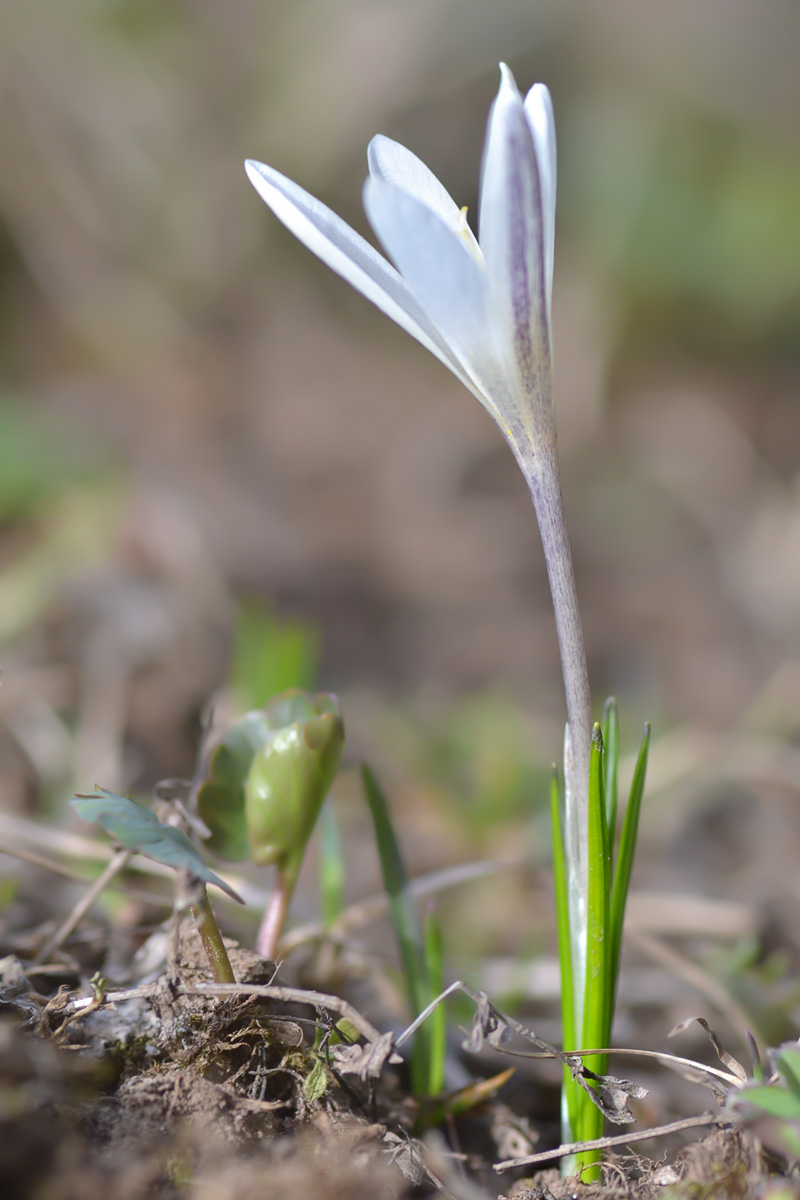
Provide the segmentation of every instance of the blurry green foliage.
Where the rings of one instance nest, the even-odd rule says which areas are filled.
[[[796,1014],[800,998],[800,983],[790,955],[785,946],[765,955],[762,937],[755,934],[748,934],[729,944],[710,945],[706,950],[703,961],[704,968],[740,1006],[747,1014],[749,1027],[753,1029],[764,1043],[774,1045],[792,1036],[796,1026]]]
[[[314,626],[298,618],[281,619],[270,609],[254,603],[244,603],[236,618],[231,682],[242,709],[262,708],[270,698],[293,688],[309,690],[315,685],[320,649],[320,634]]]
[[[0,912],[2,912],[16,900],[19,890],[19,881],[11,876],[0,877]]]
[[[94,15],[101,25],[117,35],[126,43],[141,43],[146,47],[152,38],[164,32],[174,32],[179,34],[185,25],[185,15],[179,6],[166,5],[157,0],[115,0],[115,2],[98,6]]]
[[[800,165],[767,156],[762,149],[703,126],[672,131],[665,137],[640,206],[623,266],[633,293],[682,293],[726,311],[733,333],[745,325],[764,335],[772,323],[781,324],[783,310],[792,305],[800,316],[800,240],[797,236],[797,215],[800,210]]]
[[[120,517],[124,491],[117,480],[110,476],[65,489],[37,514],[34,536],[13,561],[5,565],[0,577],[0,642],[16,637],[42,617],[66,580],[74,579],[109,556]]]
[[[800,1051],[794,1043],[769,1052],[774,1064],[776,1077],[771,1084],[745,1088],[735,1095],[735,1107],[749,1109],[763,1118],[771,1118],[772,1131],[767,1141],[795,1159],[800,1158]]]
[[[68,437],[69,431],[62,428],[54,430],[51,420],[46,423],[23,405],[7,397],[0,397],[0,521],[22,518],[36,513],[73,482],[95,471],[91,447],[87,447],[84,434]]]
[[[42,616],[66,578],[71,578],[106,555],[118,509],[119,486],[106,455],[83,427],[75,427],[37,412],[33,406],[8,396],[0,396],[0,529],[11,528],[10,554],[4,554],[0,585],[0,642],[18,635]]]
[[[396,834],[388,801],[370,768],[365,763],[362,767],[362,783],[373,823],[384,887],[388,896],[390,914],[401,960],[404,979],[412,1018],[416,1018],[435,999],[437,992],[429,967],[433,961],[438,985],[442,976],[442,949],[437,927],[428,943],[410,888],[407,871]],[[410,1068],[412,1090],[419,1098],[441,1090],[444,1068],[445,1042],[441,1035],[441,1016],[432,1023],[423,1023],[415,1033],[411,1049]]]
[[[329,797],[320,812],[318,850],[318,871],[321,915],[324,923],[329,926],[339,917],[344,908],[345,898],[346,865],[340,821]]]
[[[438,715],[428,714],[420,720],[394,712],[389,718],[391,743],[407,761],[409,771],[424,783],[432,784],[447,797],[458,814],[459,825],[467,835],[478,836],[511,820],[530,817],[532,807],[546,817],[550,764],[538,754],[529,725],[519,705],[493,691],[464,697]]]
[[[583,106],[577,114],[576,138],[565,137],[568,158],[562,192],[571,208],[571,218],[587,233],[613,277],[624,309],[639,323],[646,318],[664,334],[668,328],[695,344],[749,344],[766,348],[800,348],[800,240],[797,236],[797,215],[800,210],[800,166],[794,146],[769,145],[744,130],[697,113],[632,113],[619,105]]]

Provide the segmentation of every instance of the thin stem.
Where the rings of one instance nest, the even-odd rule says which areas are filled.
[[[289,905],[294,886],[294,879],[279,870],[276,881],[276,885],[271,895],[264,913],[256,942],[256,951],[262,958],[272,961],[276,958],[278,943],[288,912]]]
[[[571,555],[565,521],[556,446],[552,446],[521,462],[531,494],[541,535],[553,604],[560,652],[572,752],[572,787],[566,779],[568,794],[572,792],[578,817],[577,826],[580,862],[586,864],[589,765],[592,731],[591,704],[586,657]],[[570,806],[568,799],[566,808],[568,817]]]
[[[554,433],[550,442],[533,454],[514,449],[530,490],[540,531],[552,597],[562,667],[568,722],[565,737],[565,789],[563,833],[568,896],[575,1026],[576,1031],[582,1029],[585,983],[588,858],[589,767],[592,727],[588,672],[570,548],[566,529],[555,438]]]
[[[191,912],[209,962],[215,982],[222,983],[236,983],[235,976],[218,926],[209,902],[205,885],[201,885],[201,899],[196,903],[191,905]]]

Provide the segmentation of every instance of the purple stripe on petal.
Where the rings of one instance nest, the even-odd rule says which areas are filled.
[[[480,211],[480,240],[490,284],[491,305],[500,340],[505,344],[509,370],[516,376],[521,393],[531,408],[531,417],[537,425],[552,424],[552,396],[548,308],[540,177],[533,138],[518,90],[506,68],[490,119],[484,154]]]

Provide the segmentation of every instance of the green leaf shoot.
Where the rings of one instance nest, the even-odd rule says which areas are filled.
[[[409,887],[407,875],[391,819],[387,800],[368,766],[362,765],[362,780],[375,831],[384,884],[389,900],[391,918],[398,944],[412,1015],[416,1016],[424,1010],[432,995],[425,964],[424,939],[416,907]],[[430,1076],[430,1034],[427,1026],[423,1025],[415,1036],[411,1057],[412,1090],[417,1096],[426,1094]]]
[[[438,1096],[444,1091],[447,1037],[446,1008],[440,1003],[433,1011],[428,1019],[428,1076],[426,1092],[427,1096]],[[423,931],[425,972],[428,989],[428,1004],[444,991],[444,957],[441,925],[432,902],[426,914]]]
[[[619,840],[619,845],[611,895],[610,922],[610,969],[614,987],[613,1008],[619,972],[625,912],[638,834],[638,828],[645,783],[650,740],[650,725],[646,723],[634,773]]]

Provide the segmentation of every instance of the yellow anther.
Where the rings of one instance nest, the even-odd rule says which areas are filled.
[[[483,265],[483,255],[477,240],[470,227],[467,220],[468,206],[465,205],[460,209],[458,222],[456,226],[455,232],[464,239],[470,252],[475,260]]]

